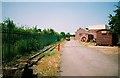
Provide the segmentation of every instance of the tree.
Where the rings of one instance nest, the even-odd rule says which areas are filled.
[[[70,33],[68,33],[67,32],[66,37],[70,37]]]
[[[51,34],[54,34],[56,32],[52,29],[49,29]]]
[[[46,35],[47,31],[46,28],[45,30],[44,28],[43,31]]]
[[[60,34],[61,34],[64,39],[66,37],[65,32],[61,32]]]
[[[13,31],[15,27],[15,24],[12,22],[14,21],[9,18],[8,17],[5,21],[4,19],[3,26],[5,26],[6,26],[8,31],[9,32]],[[4,28],[5,27],[3,27],[3,28]]]
[[[108,24],[110,25],[110,30],[112,31],[113,37],[113,42],[114,40],[113,44],[117,44],[118,43],[118,39],[120,36],[120,3],[119,1],[117,7],[116,5],[117,9],[114,11],[115,15],[114,16],[110,14],[109,17],[110,19]]]
[[[41,29],[38,29],[39,32],[41,32]]]

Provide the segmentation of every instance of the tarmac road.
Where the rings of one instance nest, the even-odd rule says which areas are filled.
[[[118,55],[106,55],[94,49],[85,47],[80,45],[77,41],[73,40],[71,40],[66,43],[62,49],[61,62],[61,76],[118,76]]]

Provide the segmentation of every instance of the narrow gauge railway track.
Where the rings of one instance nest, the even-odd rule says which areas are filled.
[[[37,74],[33,74],[33,70],[32,67],[33,65],[37,65],[37,62],[41,60],[45,55],[44,53],[41,57],[40,55],[43,53],[48,51],[49,52],[50,52],[56,48],[58,46],[56,45],[51,45],[53,46],[48,46],[46,47],[42,50],[41,50],[37,53],[29,57],[28,59],[24,60],[20,60],[16,61],[19,62],[14,66],[16,67],[3,68],[3,78],[37,78]],[[35,59],[37,60],[34,60]]]

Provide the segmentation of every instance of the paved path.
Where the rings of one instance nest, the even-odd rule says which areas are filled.
[[[61,63],[61,76],[118,76],[118,56],[116,55],[106,55],[94,49],[81,46],[77,41],[73,40],[69,41],[64,45],[64,46],[62,50]]]

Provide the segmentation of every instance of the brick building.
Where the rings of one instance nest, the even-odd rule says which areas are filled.
[[[78,40],[85,42],[88,41],[92,41],[90,40],[95,41],[96,41],[97,35],[97,31],[103,29],[107,29],[107,26],[105,25],[92,25],[94,26],[90,26],[85,29],[81,28],[78,29],[75,33],[75,39]]]

